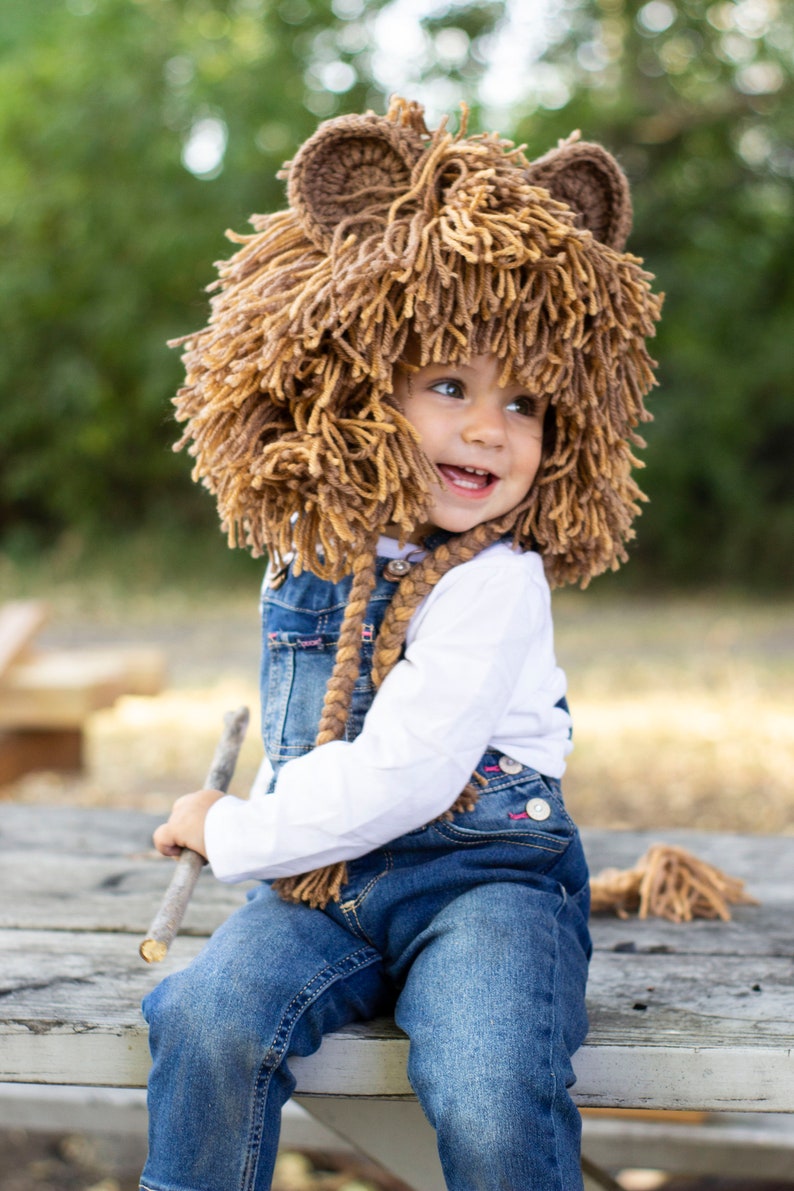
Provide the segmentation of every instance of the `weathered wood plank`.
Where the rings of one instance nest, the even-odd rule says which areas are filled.
[[[0,688],[0,723],[8,727],[79,727],[92,711],[112,704],[121,692],[118,669],[101,660],[97,663],[86,662],[76,665],[64,654],[44,655],[17,664],[8,671]]]
[[[151,833],[164,817],[141,812],[11,805],[0,807],[0,864],[4,893],[0,908],[0,927],[31,929],[145,933],[173,872],[173,862],[162,857],[152,848]],[[184,924],[184,934],[209,935],[244,899],[247,885],[229,886],[215,881],[207,870],[199,881]]]
[[[705,859],[748,881],[752,893],[762,898],[765,890],[773,890],[790,903],[794,900],[794,888],[790,879],[794,854],[794,835],[778,837],[667,829],[663,831],[619,831],[584,828],[582,833],[591,868],[594,873],[607,866],[630,867],[651,844],[661,842],[686,847]],[[101,808],[47,807],[8,804],[2,807],[0,815],[0,851],[39,850],[51,851],[56,840],[60,851],[82,854],[88,851],[98,855],[129,855],[150,849],[152,832],[164,816],[144,812]],[[42,816],[46,812],[47,831],[42,834]]]
[[[684,846],[751,883],[751,891],[765,901],[762,907],[739,907],[731,924],[700,922],[684,925],[599,918],[593,924],[596,947],[589,989],[591,1035],[576,1060],[578,1101],[583,1105],[794,1112],[794,1030],[791,994],[794,923],[791,875],[794,839],[705,835],[691,832],[664,832],[664,840]],[[0,868],[4,882],[0,925],[0,1080],[138,1087],[144,1085],[149,1063],[145,1026],[139,1008],[141,998],[162,976],[189,961],[207,934],[242,900],[245,891],[201,877],[186,928],[163,965],[152,971],[138,959],[137,944],[173,868],[151,850],[151,833],[160,816],[128,812],[8,806],[0,808]],[[409,1096],[405,1070],[407,1042],[391,1022],[354,1026],[326,1039],[318,1055],[294,1063],[300,1090],[307,1095]],[[657,834],[590,831],[584,835],[592,866],[633,864]]]
[[[303,1105],[314,1117],[362,1152],[411,1186],[426,1191],[445,1191],[446,1186],[439,1159],[435,1133],[417,1102],[385,1103],[381,1101],[352,1101],[341,1098],[322,1098],[314,1097]]]
[[[173,872],[173,864],[159,856],[121,859],[83,858],[49,856],[46,863],[38,866],[38,885],[31,880],[29,855],[2,859],[3,900],[0,904],[0,927],[27,929],[128,932],[143,937]],[[180,933],[205,936],[212,932],[244,901],[245,891],[242,886],[224,886],[214,880],[209,872],[204,871],[199,878]]]
[[[0,862],[7,896],[0,907],[0,926],[144,932],[170,878],[172,865],[155,854],[151,846],[151,834],[161,817],[143,812],[4,806],[0,815]],[[794,951],[794,880],[794,838],[748,837],[691,832],[664,832],[665,841],[681,845],[747,879],[761,906],[736,908],[733,923],[700,921],[681,926],[658,921],[622,921],[603,914],[592,922],[596,950],[666,951],[681,954],[745,954],[791,955]],[[184,929],[187,934],[210,933],[241,902],[241,889],[218,884],[207,874],[199,883]],[[610,863],[627,868],[657,837],[655,833],[585,831],[585,842],[594,870]]]
[[[794,866],[794,835],[780,837],[667,829],[659,831],[615,831],[584,828],[582,834],[591,871],[595,875],[604,867],[630,868],[652,844],[663,843],[686,848],[708,862],[747,882],[748,892],[761,901],[766,901],[770,894],[791,904],[794,898],[790,875]]]
[[[134,645],[130,646],[96,647],[69,651],[69,656],[85,658],[96,664],[103,662],[110,666],[115,666],[119,673],[124,695],[153,696],[161,692],[165,683],[167,674],[166,660],[163,651],[154,647]]]
[[[745,1115],[726,1112],[708,1117],[700,1124],[686,1124],[660,1117],[652,1120],[622,1116],[594,1118],[586,1114],[583,1121],[583,1152],[595,1162],[607,1167],[642,1167],[689,1175],[729,1175],[732,1180],[747,1179],[755,1185],[758,1178],[788,1181],[794,1168],[794,1116],[758,1113],[749,1118]]]
[[[646,1107],[794,1111],[794,1029],[790,1013],[791,962],[773,957],[716,957],[702,979],[677,955],[601,954],[595,956],[590,987],[591,1033],[577,1060],[577,1099],[581,1104]],[[139,962],[132,936],[36,931],[4,931],[0,932],[1,1080],[141,1086],[148,1066],[145,1027],[138,1008],[141,997],[161,976],[187,962],[201,944],[198,939],[182,939],[157,974]],[[405,1075],[406,1041],[392,1023],[384,1022],[350,1027],[324,1041],[322,1054],[293,1064],[303,1094],[330,1094],[402,1096],[410,1093]],[[645,1010],[635,1008],[641,995]]]
[[[3,894],[0,904],[0,927],[129,932],[143,936],[169,881],[174,866],[150,849],[120,857],[60,855],[54,852],[38,852],[32,868],[32,853],[1,852]],[[680,926],[657,920],[621,920],[601,914],[591,923],[595,950],[688,955],[790,955],[794,953],[793,907],[788,889],[785,900],[772,900],[772,893],[760,907],[737,907],[732,923],[698,921]],[[181,930],[181,934],[208,935],[243,902],[246,887],[222,885],[206,869],[198,881]]]
[[[121,695],[139,693],[152,694],[161,689],[164,675],[164,663],[152,650],[141,651],[137,660],[133,650],[56,651],[52,650],[31,655],[8,669],[0,683],[0,725],[10,728],[78,728],[92,711],[112,705]]]
[[[164,816],[144,812],[101,808],[88,808],[9,803],[0,806],[0,853],[39,852],[62,855],[133,856],[151,850],[151,834]]]
[[[615,831],[584,828],[582,833],[591,868],[594,873],[607,866],[630,867],[651,844],[661,842],[687,847],[703,858],[746,880],[752,893],[765,902],[769,893],[790,905],[794,901],[794,887],[790,879],[794,857],[794,835],[781,837],[753,836],[685,830],[643,831]],[[103,856],[133,855],[150,848],[152,832],[163,816],[134,811],[56,807],[43,808],[33,805],[6,805],[0,815],[0,851],[51,851],[56,840],[60,852],[82,855],[88,852]],[[46,813],[47,831],[42,835],[42,813]]]
[[[794,1016],[791,1011],[791,960],[774,957],[713,957],[701,967],[677,955],[598,954],[594,957],[589,987],[590,1041],[595,1046],[616,1043],[650,1050],[667,1045],[743,1048],[794,1047]],[[140,963],[134,935],[0,930],[0,1003],[5,1021],[23,1022],[41,1032],[65,1025],[127,1028],[139,1021],[138,1005],[142,996],[166,973],[187,963],[201,945],[201,939],[182,938],[168,962],[153,970]]]

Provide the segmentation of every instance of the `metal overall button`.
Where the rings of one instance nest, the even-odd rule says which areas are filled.
[[[549,818],[551,813],[551,808],[548,802],[542,798],[537,797],[529,800],[526,804],[526,811],[529,818],[538,821],[543,821]]]
[[[499,770],[508,775],[515,775],[521,772],[524,767],[522,763],[508,756],[502,755],[498,761]]]
[[[411,568],[411,564],[406,560],[401,558],[394,558],[389,561],[384,568],[384,577],[393,581],[399,581],[408,573]]]

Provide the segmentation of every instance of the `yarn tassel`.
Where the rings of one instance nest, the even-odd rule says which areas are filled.
[[[344,861],[333,865],[325,866],[296,877],[281,878],[273,882],[273,887],[284,901],[297,903],[304,902],[313,909],[324,908],[331,900],[339,902],[341,889],[348,879],[347,865]]]
[[[676,923],[690,922],[696,917],[726,921],[731,919],[729,904],[755,905],[760,904],[745,892],[744,881],[728,875],[682,848],[657,843],[651,847],[631,870],[606,869],[593,878],[591,884],[591,908],[593,912],[613,911],[618,917],[627,918],[635,911],[641,920],[654,915]]]

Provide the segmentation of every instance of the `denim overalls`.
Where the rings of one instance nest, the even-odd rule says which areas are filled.
[[[586,1036],[584,993],[590,946],[587,924],[587,870],[577,830],[565,811],[558,782],[487,751],[477,768],[485,783],[475,810],[421,827],[348,865],[349,879],[338,901],[322,911],[283,902],[264,882],[219,930],[189,967],[162,982],[144,1002],[154,1063],[149,1083],[150,1154],[140,1185],[152,1191],[267,1191],[271,1184],[281,1107],[295,1086],[287,1059],[315,1051],[325,1032],[390,1011],[411,1040],[408,1076],[436,1133],[449,1191],[578,1191],[580,1119],[567,1091],[573,1079],[570,1057]],[[289,574],[284,584],[263,593],[262,732],[274,770],[312,747],[350,585]],[[350,740],[359,732],[374,694],[369,674],[374,638],[396,586],[381,558],[362,634],[362,663],[346,732]],[[526,815],[529,802],[541,806],[545,819]]]

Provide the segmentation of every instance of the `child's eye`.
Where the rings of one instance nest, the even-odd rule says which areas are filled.
[[[430,385],[431,390],[437,392],[446,397],[461,398],[465,395],[462,385],[457,381],[450,379],[442,379]]]
[[[539,409],[539,404],[536,398],[529,396],[520,396],[512,400],[507,407],[508,410],[516,412],[525,417],[532,417],[537,416]]]

